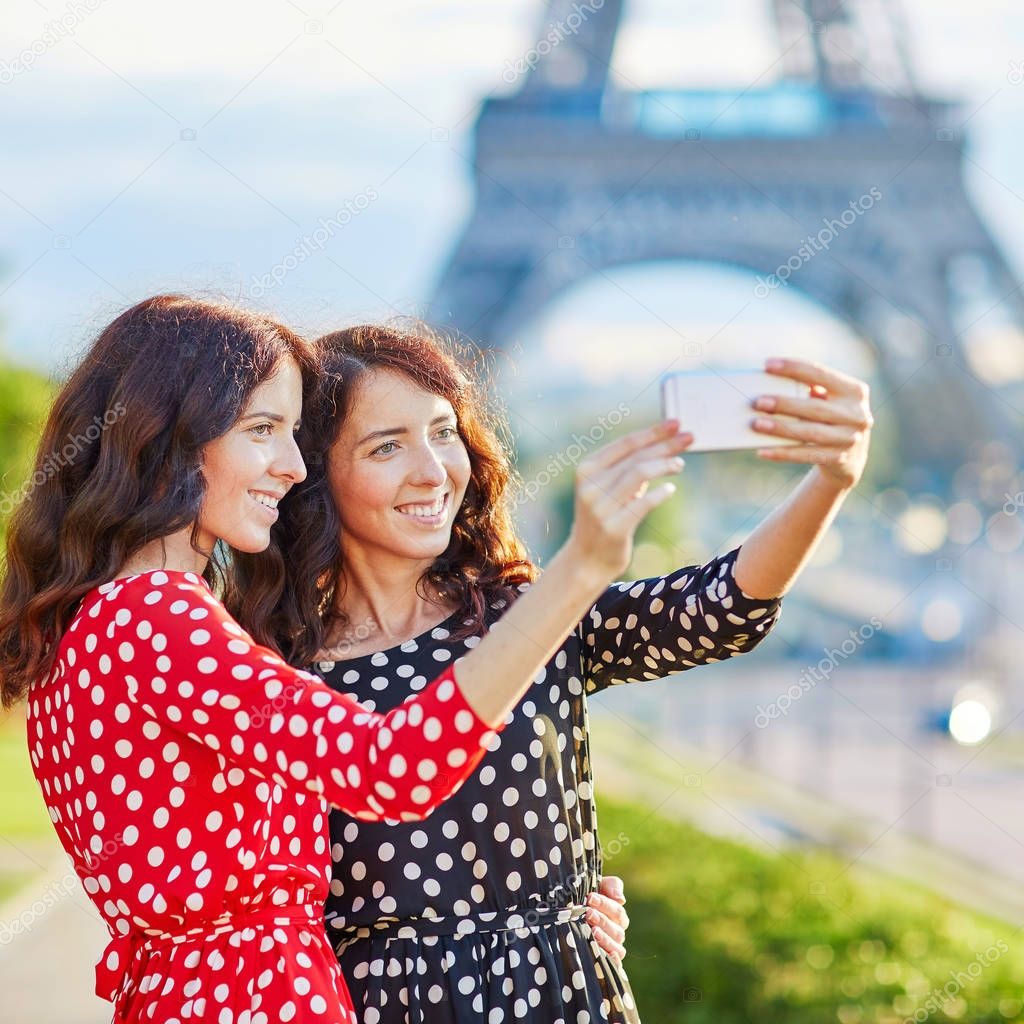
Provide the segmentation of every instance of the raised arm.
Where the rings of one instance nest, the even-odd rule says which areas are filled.
[[[862,478],[868,458],[873,421],[868,384],[820,364],[788,359],[767,360],[767,372],[811,386],[809,399],[772,395],[757,396],[752,405],[760,414],[752,424],[755,431],[799,440],[801,445],[769,447],[757,453],[762,460],[813,465],[792,495],[760,524],[743,543],[736,576],[750,594],[784,595],[809,561],[843,503]],[[782,420],[764,413],[783,414]]]
[[[633,534],[644,517],[673,493],[674,485],[668,482],[649,488],[650,480],[679,472],[682,464],[677,456],[692,440],[692,435],[678,433],[678,421],[671,420],[626,435],[587,456],[578,466],[574,520],[569,538],[525,595],[515,601],[479,645],[457,663],[457,675],[467,699],[483,720],[492,723],[503,722],[522,697],[535,675],[551,658],[608,583],[626,568],[631,558]]]
[[[466,703],[449,668],[415,699],[386,715],[373,713],[346,695],[338,694],[311,675],[288,665],[276,653],[257,645],[231,617],[198,576],[155,572],[126,579],[112,595],[118,606],[111,624],[115,655],[100,660],[100,671],[124,677],[128,698],[154,720],[223,756],[228,762],[281,785],[301,788],[362,819],[420,819],[458,788],[479,762],[491,732]]]

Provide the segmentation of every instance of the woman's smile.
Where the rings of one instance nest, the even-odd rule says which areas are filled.
[[[260,508],[263,513],[271,524],[276,522],[279,518],[279,514],[277,506],[280,499],[284,495],[273,495],[264,491],[248,490],[248,494]]]
[[[440,498],[428,503],[409,503],[395,506],[395,510],[405,518],[421,526],[435,528],[445,523],[447,519],[450,502],[451,491],[446,491]]]

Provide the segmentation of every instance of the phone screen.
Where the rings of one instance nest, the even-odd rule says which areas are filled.
[[[802,443],[792,439],[760,433],[751,429],[751,421],[761,413],[751,405],[756,398],[765,395],[805,398],[810,394],[809,386],[796,381],[757,370],[723,370],[717,371],[683,372],[666,375],[662,381],[663,416],[679,420],[682,429],[694,434],[695,440],[688,452],[767,448]],[[771,417],[784,421],[789,417],[771,412]]]

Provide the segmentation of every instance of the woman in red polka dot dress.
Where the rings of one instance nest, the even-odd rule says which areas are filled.
[[[282,564],[271,534],[278,502],[306,473],[295,439],[305,379],[317,371],[305,345],[287,329],[263,317],[179,297],[159,296],[131,308],[104,330],[55,402],[43,436],[34,474],[8,532],[7,565],[0,598],[0,673],[5,707],[27,694],[29,755],[57,834],[113,937],[97,969],[97,992],[114,1002],[114,1021],[339,1024],[353,1020],[349,995],[324,932],[323,907],[329,879],[328,804],[363,820],[419,820],[460,787],[537,671],[628,554],[635,522],[669,493],[664,486],[632,498],[648,478],[665,472],[674,423],[609,450],[598,484],[602,497],[616,496],[615,508],[581,496],[573,535],[540,584],[506,616],[513,628],[495,634],[402,706],[379,715],[259,646],[214,595],[233,581],[228,552],[261,553],[262,582],[273,581]]]

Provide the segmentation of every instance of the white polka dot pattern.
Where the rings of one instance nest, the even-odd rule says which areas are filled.
[[[704,664],[724,660],[753,650],[777,623],[782,599],[756,599],[742,592],[733,576],[738,547],[704,565],[684,567],[666,576],[613,584],[576,629],[586,648],[584,669],[588,694],[612,685],[661,678]]]
[[[666,577],[610,586],[542,671],[489,748],[477,773],[424,823],[366,823],[337,810],[331,814],[333,873],[325,918],[363,1024],[474,1024],[479,1021],[601,1021],[634,1024],[639,1020],[625,971],[600,950],[579,913],[542,913],[539,908],[579,908],[600,882],[602,865],[592,781],[586,693],[615,682],[664,675],[753,648],[777,618],[778,602],[754,601],[737,589],[731,571],[736,551],[706,565],[683,568]],[[402,706],[423,684],[439,658],[456,663],[478,640],[451,641],[454,616],[433,630],[388,651],[315,667],[334,687],[382,710]],[[698,648],[705,633],[710,638],[706,654],[675,660],[660,655],[661,648]],[[440,767],[433,753],[413,768],[423,778]],[[612,837],[607,846],[613,853],[625,837]],[[503,607],[490,609],[489,625],[500,617]]]
[[[155,571],[106,584],[86,596],[60,643],[51,676],[33,686],[28,699],[28,741],[32,765],[59,837],[114,937],[97,969],[97,993],[114,1001],[117,1020],[162,1022],[196,1020],[255,1024],[291,1020],[334,1024],[351,1019],[345,985],[324,933],[323,906],[329,880],[328,801],[362,820],[421,820],[473,771],[496,734],[471,711],[448,666],[415,700],[387,715],[377,714],[254,643],[194,573]],[[408,770],[428,758],[445,762],[446,770],[432,775]]]

